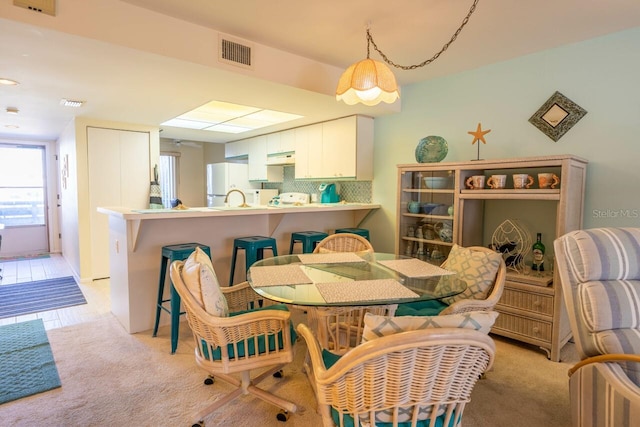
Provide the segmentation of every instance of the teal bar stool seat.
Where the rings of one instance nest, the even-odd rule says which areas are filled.
[[[293,254],[294,245],[298,242],[302,243],[302,253],[312,253],[318,243],[329,235],[327,233],[315,231],[303,231],[292,233],[291,238],[289,253]]]
[[[360,236],[365,238],[370,241],[370,234],[368,229],[360,228],[340,228],[335,230],[335,233],[348,233],[360,235]]]
[[[271,249],[273,256],[277,256],[277,249],[276,240],[273,238],[261,236],[248,236],[234,239],[234,243],[230,275],[229,286],[233,285],[236,262],[238,249],[244,249],[246,261],[245,272],[249,269],[252,264],[259,260],[263,259],[264,255],[264,249]]]
[[[177,260],[182,261],[186,260],[198,246],[210,257],[211,255],[209,246],[204,245],[197,243],[185,243],[183,244],[168,245],[162,247],[160,272],[157,303],[154,329],[153,330],[153,337],[156,337],[159,325],[160,315],[163,310],[170,314],[171,318],[171,353],[174,354],[177,348],[178,343],[180,315],[185,313],[180,311],[181,299],[179,295],[175,290],[172,282],[170,285],[170,298],[164,299],[164,290],[167,269],[172,262]],[[169,303],[169,307],[165,307],[165,303]]]

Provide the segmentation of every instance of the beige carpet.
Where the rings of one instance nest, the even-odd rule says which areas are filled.
[[[110,314],[94,322],[47,331],[62,383],[61,388],[0,405],[0,424],[15,426],[190,426],[193,420],[191,416],[208,401],[229,390],[229,386],[220,381],[211,386],[202,385],[206,374],[195,365],[191,348],[191,337],[185,322],[181,328],[181,340],[176,355],[170,355],[169,328],[161,328],[158,338],[152,338],[149,333],[129,335]],[[547,360],[543,352],[496,337],[498,352],[495,367],[475,388],[463,420],[464,427],[570,426],[567,371],[571,363],[554,363]],[[300,410],[285,424],[275,420],[277,409],[250,396],[242,397],[205,419],[208,426],[267,426],[312,427],[321,425],[320,417],[316,414],[313,395],[301,368],[305,347],[303,342],[297,342],[297,360],[285,371],[285,379],[268,378],[265,382],[269,389],[296,402]],[[573,363],[576,356],[570,343],[563,351],[566,360]]]

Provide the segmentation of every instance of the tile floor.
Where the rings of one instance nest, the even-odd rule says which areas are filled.
[[[79,285],[87,301],[87,304],[8,318],[0,318],[1,325],[42,318],[46,329],[52,329],[90,321],[110,312],[109,280],[106,279]],[[4,261],[0,260],[1,277],[0,286],[68,276],[73,276],[73,272],[64,258],[59,254],[52,254],[48,258],[44,258]]]

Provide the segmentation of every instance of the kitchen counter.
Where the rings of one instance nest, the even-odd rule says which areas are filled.
[[[113,313],[129,333],[145,331],[153,327],[162,246],[173,244],[195,242],[210,246],[213,264],[219,281],[222,286],[228,285],[233,242],[235,238],[254,235],[269,236],[276,239],[279,254],[287,254],[292,232],[308,230],[322,231],[331,233],[337,228],[362,226],[368,216],[381,206],[377,204],[349,203],[318,204],[248,207],[250,208],[226,207],[214,208],[196,207],[184,210],[162,209],[143,209],[139,210],[121,207],[100,207],[97,211],[108,216],[110,233],[109,240],[111,307]],[[239,251],[235,275],[236,283],[245,280],[244,262],[244,251]],[[170,316],[163,314],[161,319],[164,325],[168,322]],[[300,245],[296,245],[296,252],[300,252]]]

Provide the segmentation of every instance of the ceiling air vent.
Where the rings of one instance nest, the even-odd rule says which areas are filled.
[[[55,16],[55,0],[14,0],[13,3],[16,6],[22,7],[31,10]]]
[[[250,69],[253,68],[252,59],[252,45],[248,42],[221,34],[219,37],[219,61],[228,64]]]

